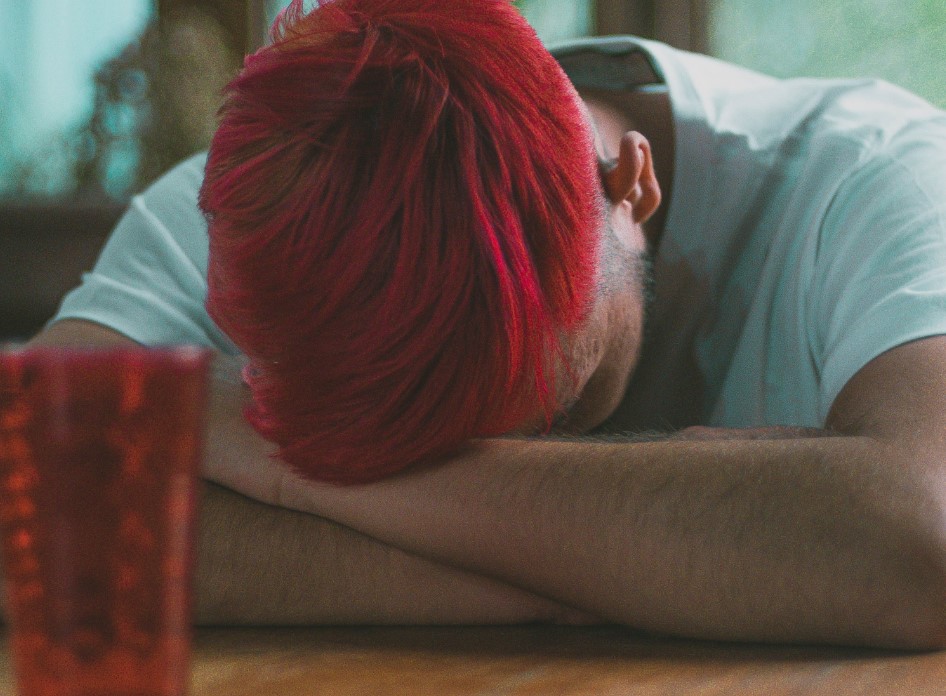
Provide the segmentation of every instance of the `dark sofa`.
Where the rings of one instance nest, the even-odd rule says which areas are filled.
[[[124,209],[121,204],[9,200],[0,202],[0,341],[21,340],[34,335],[54,313],[63,295],[78,283],[83,272],[91,269],[104,242]]]

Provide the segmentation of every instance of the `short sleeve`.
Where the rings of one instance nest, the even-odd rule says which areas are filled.
[[[129,207],[108,240],[93,270],[83,276],[81,284],[67,295],[53,321],[69,318],[90,320],[111,328],[145,345],[190,344],[212,347],[231,354],[239,351],[211,320],[204,307],[207,291],[206,275],[209,243],[206,222],[197,204],[206,156],[202,154],[188,159],[170,171],[142,194],[133,198]]]
[[[946,124],[941,121],[918,124],[901,134],[861,166],[839,189],[823,222],[810,301],[810,332],[814,355],[820,367],[819,415],[823,423],[837,395],[855,373],[877,356],[901,344],[946,332]]]

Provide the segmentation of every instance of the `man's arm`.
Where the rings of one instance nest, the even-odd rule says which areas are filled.
[[[198,622],[209,624],[474,624],[540,621],[579,622],[592,620],[584,614],[491,579],[444,566],[378,542],[344,526],[316,516],[265,505],[213,484],[207,484],[201,505],[198,570],[196,588]],[[237,362],[220,359],[215,364],[207,443],[207,468],[219,472],[231,466],[242,483],[280,469],[268,459],[269,447],[240,417],[246,391],[239,379]],[[33,340],[32,344],[85,347],[133,343],[127,337],[90,322],[66,320],[54,324]]]
[[[462,458],[366,486],[347,488],[301,485],[283,490],[288,505],[309,507],[393,545],[519,586],[611,620],[661,632],[718,639],[864,644],[913,648],[942,647],[946,642],[946,336],[904,345],[874,360],[855,376],[837,399],[827,425],[839,434],[832,437],[600,444],[500,440],[479,442]]]
[[[200,518],[199,560],[196,586],[197,622],[206,625],[398,625],[499,624],[541,621],[569,623],[589,621],[589,617],[495,581],[458,570],[400,551],[329,520],[260,503],[209,482],[205,487]]]

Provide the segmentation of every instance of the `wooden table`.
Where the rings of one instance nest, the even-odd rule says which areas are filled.
[[[488,628],[218,629],[197,632],[190,696],[408,695],[412,696],[489,695],[493,696],[624,695],[770,696],[816,694],[828,696],[914,694],[946,694],[946,652],[915,654],[865,650],[739,645],[655,639],[617,628],[492,627]],[[5,648],[0,666],[0,696],[14,696],[9,664]]]

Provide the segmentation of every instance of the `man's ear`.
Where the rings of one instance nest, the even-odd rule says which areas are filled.
[[[643,224],[656,211],[661,201],[661,193],[653,166],[653,161],[649,143],[643,135],[635,131],[629,131],[621,139],[619,155],[613,167],[603,173],[603,180],[608,199],[615,205],[627,200],[631,205],[634,222]]]

